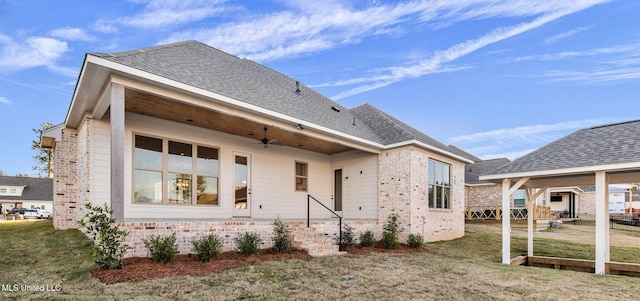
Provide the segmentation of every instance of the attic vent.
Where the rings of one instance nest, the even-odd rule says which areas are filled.
[[[299,81],[294,82],[296,83],[296,88],[295,92],[298,96],[299,95],[301,94],[301,90],[299,88]]]
[[[332,106],[331,109],[336,112],[340,112],[340,108],[338,108],[334,106]]]

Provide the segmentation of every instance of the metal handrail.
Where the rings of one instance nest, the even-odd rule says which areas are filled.
[[[307,227],[310,227],[310,200],[312,199],[316,202],[322,206],[334,215],[339,218],[339,250],[341,251],[343,250],[342,241],[342,216],[341,216],[334,211],[329,208],[321,202],[309,194],[308,193],[307,202]]]

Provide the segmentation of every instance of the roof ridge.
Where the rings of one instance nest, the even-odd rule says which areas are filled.
[[[620,125],[632,123],[636,122],[640,122],[640,119],[636,119],[638,120],[632,120],[620,122],[607,124],[594,126],[587,129],[595,129],[607,127]]]
[[[88,54],[98,55],[102,57],[106,56],[113,57],[126,57],[142,53],[146,53],[163,49],[170,48],[186,44],[192,44],[190,43],[199,44],[210,46],[204,43],[194,40],[184,40],[186,41],[181,41],[167,44],[159,45],[148,47],[131,50],[122,51],[116,52],[93,52]],[[221,50],[215,49],[219,51]]]

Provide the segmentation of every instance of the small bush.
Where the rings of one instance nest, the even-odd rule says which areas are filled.
[[[246,255],[250,255],[257,254],[259,250],[259,246],[262,241],[258,234],[249,232],[238,235],[234,240],[236,247],[242,254]]]
[[[344,225],[344,229],[342,232],[342,240],[341,244],[344,245],[348,246],[352,246],[356,245],[356,242],[352,227],[348,225]]]
[[[419,234],[411,234],[408,236],[408,240],[407,242],[410,247],[414,248],[418,248],[423,246],[424,245],[424,241],[423,237]]]
[[[393,249],[397,248],[398,244],[399,244],[398,239],[396,235],[390,232],[383,232],[382,244],[388,249]]]
[[[223,247],[223,243],[221,239],[217,235],[211,234],[199,239],[195,240],[191,242],[193,251],[196,255],[198,259],[203,262],[208,262],[214,257],[221,253]]]
[[[153,259],[158,262],[167,263],[171,261],[175,256],[178,252],[178,248],[176,242],[176,234],[172,233],[171,235],[163,237],[159,235],[152,235],[147,239],[142,240],[149,254],[149,257]]]
[[[367,230],[359,236],[360,244],[363,247],[371,247],[373,246],[375,242],[375,238],[373,232],[369,230]]]
[[[398,244],[398,220],[399,216],[396,212],[389,215],[387,224],[383,233],[382,243],[385,247],[389,249],[393,249],[397,248]]]
[[[289,237],[289,231],[286,225],[281,221],[279,215],[274,222],[274,239],[273,237],[274,244],[273,248],[278,252],[283,253],[290,253],[292,248],[291,243]]]
[[[122,230],[117,227],[115,219],[112,216],[113,210],[105,204],[104,207],[96,206],[92,206],[91,203],[85,203],[85,207],[88,211],[78,223],[82,227],[86,229],[86,233],[89,238],[94,244],[94,250],[93,255],[95,262],[101,270],[118,269],[122,269],[122,258],[127,249],[127,245],[123,243],[128,235],[127,230]]]

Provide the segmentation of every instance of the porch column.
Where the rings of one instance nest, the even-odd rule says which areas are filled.
[[[605,171],[599,171],[595,173],[596,184],[595,198],[596,206],[596,213],[595,258],[595,274],[605,274],[605,263],[610,260],[609,221],[608,182],[608,178]]]
[[[502,184],[502,264],[511,264],[510,249],[510,189],[511,183],[510,179],[503,179]],[[496,215],[500,213],[497,211]]]
[[[534,205],[534,200],[531,186],[526,186],[527,208],[527,222],[528,228],[527,226],[528,232],[528,249],[527,256],[533,256],[533,251],[534,245],[533,240],[534,234],[533,236],[534,222],[534,213],[533,209]]]
[[[111,207],[113,210],[113,217],[118,221],[124,221],[124,145],[125,133],[125,108],[124,103],[125,99],[124,88],[121,84],[111,83],[110,91],[107,94],[110,106],[110,114],[111,148],[110,154],[111,158],[111,189],[110,193]]]

